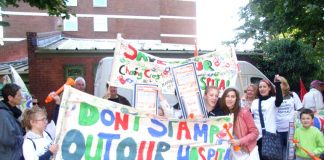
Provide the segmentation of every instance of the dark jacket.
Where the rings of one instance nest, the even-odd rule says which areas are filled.
[[[117,98],[109,98],[108,100],[122,104],[129,106],[131,106],[130,102],[124,97],[118,94],[117,93]]]
[[[220,116],[229,115],[227,114],[221,109],[220,105],[219,101],[220,103],[219,99],[216,104],[216,105],[212,111],[208,112],[208,117],[213,117]]]
[[[0,159],[3,160],[18,160],[22,159],[23,155],[22,152],[23,136],[23,132],[19,121],[14,117],[14,113],[10,110],[9,106],[2,101],[0,103],[0,129],[1,127],[0,136]]]

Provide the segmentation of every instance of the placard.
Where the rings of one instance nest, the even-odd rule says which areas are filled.
[[[208,118],[207,113],[203,99],[200,89],[196,72],[195,65],[194,63],[189,63],[181,65],[172,68],[172,72],[175,82],[179,105],[180,105],[183,112],[184,118]]]
[[[142,113],[151,114],[156,114],[157,116],[158,106],[158,85],[148,84],[135,84],[134,89],[134,93],[133,91],[134,97],[134,107],[139,111]]]

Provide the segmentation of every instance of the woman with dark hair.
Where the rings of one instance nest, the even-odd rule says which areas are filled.
[[[232,88],[227,88],[224,92],[220,100],[221,109],[227,114],[234,113],[234,124],[233,131],[234,138],[231,142],[233,146],[240,146],[240,151],[232,150],[232,159],[238,159],[242,160],[249,159],[258,160],[259,158],[258,150],[257,145],[257,140],[259,133],[254,123],[252,115],[248,108],[241,108],[240,103],[240,98],[239,93],[236,89]]]
[[[259,82],[257,95],[258,99],[254,100],[252,103],[251,107],[251,111],[253,115],[255,124],[259,131],[259,135],[257,143],[259,151],[260,157],[261,160],[262,158],[262,130],[260,118],[259,109],[261,110],[264,122],[264,127],[265,131],[276,134],[276,115],[277,109],[281,104],[283,100],[283,98],[282,93],[280,85],[279,75],[275,75],[274,82],[276,89],[273,86],[269,80],[263,79]]]

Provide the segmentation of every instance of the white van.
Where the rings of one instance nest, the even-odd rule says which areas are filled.
[[[263,73],[250,63],[245,61],[238,61],[240,68],[241,72],[239,75],[235,84],[235,89],[236,87],[239,91],[241,96],[242,95],[246,86],[252,83],[256,84],[262,79],[268,79]],[[106,57],[101,60],[98,65],[95,81],[94,86],[94,95],[99,97],[103,97],[106,91],[106,83],[110,76],[113,61],[113,57]],[[129,102],[133,105],[133,91],[130,89],[118,88],[118,94],[119,94],[127,98]],[[164,95],[171,106],[178,102],[174,95]]]

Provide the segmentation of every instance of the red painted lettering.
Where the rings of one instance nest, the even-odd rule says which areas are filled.
[[[125,130],[129,129],[128,128],[128,120],[129,116],[128,114],[124,114],[123,118],[122,120],[121,116],[119,112],[116,112],[115,123],[114,129],[117,130],[119,130],[119,125]]]
[[[206,160],[206,157],[205,157],[203,152],[206,150],[202,147],[199,147],[198,150],[198,152],[200,156],[203,160]]]
[[[221,80],[218,88],[220,90],[225,90],[225,81],[223,80]]]
[[[148,78],[150,78],[149,74],[150,70],[145,70],[144,72],[144,76]]]
[[[180,140],[182,139],[182,131],[185,131],[185,138],[187,139],[191,139],[191,135],[189,129],[187,125],[187,122],[179,122],[178,130],[177,139]]]
[[[197,71],[201,71],[203,68],[202,62],[200,61],[198,62],[196,62],[196,69]]]
[[[133,46],[129,45],[128,44],[128,48],[134,53],[124,52],[124,56],[129,59],[134,60],[137,56],[137,51]]]

